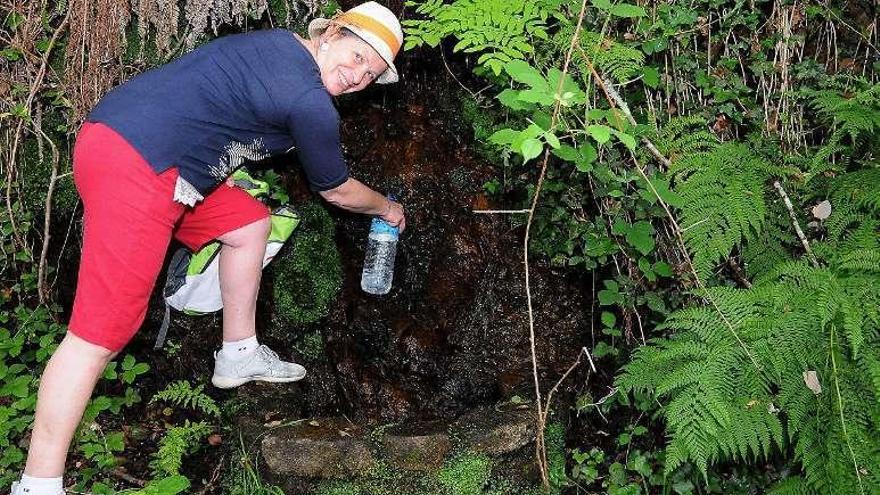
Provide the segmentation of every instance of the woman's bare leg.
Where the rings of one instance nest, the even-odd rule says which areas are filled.
[[[265,218],[220,236],[218,240],[222,243],[219,261],[219,273],[221,293],[223,304],[223,342],[238,341],[255,336],[255,323],[256,303],[262,272],[262,267],[270,226],[269,218]]]
[[[117,354],[105,348],[88,342],[69,332],[50,359],[42,376],[38,394],[33,432],[31,438],[25,474],[35,477],[46,478],[62,476],[69,446],[91,396],[96,383],[108,363]]]

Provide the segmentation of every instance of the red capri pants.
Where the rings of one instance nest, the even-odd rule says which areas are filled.
[[[68,331],[87,341],[113,351],[119,351],[130,341],[144,320],[150,296],[162,266],[172,236],[194,250],[226,233],[268,217],[268,208],[241,189],[223,184],[194,207],[190,208],[173,200],[177,174],[176,167],[157,174],[134,148],[111,128],[99,123],[85,123],[78,135],[73,156],[74,181],[84,204],[84,239],[76,295]]]

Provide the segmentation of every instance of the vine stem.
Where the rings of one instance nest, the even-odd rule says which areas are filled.
[[[544,150],[543,161],[528,216],[523,242],[524,249],[523,254],[525,269],[525,286],[527,301],[529,326],[530,346],[536,401],[536,457],[543,487],[548,491],[550,487],[544,434],[546,415],[542,400],[537,358],[533,308],[530,281],[529,246],[531,227],[546,175],[549,158],[549,148]],[[582,0],[581,8],[575,29],[564,62],[561,76],[556,89],[556,94],[561,94],[566,74],[576,45],[579,45],[578,41],[587,5],[587,0]],[[555,127],[561,107],[561,99],[557,98],[551,118],[550,129]],[[549,409],[549,401],[546,408]]]
[[[853,461],[855,473],[858,481],[861,495],[865,493],[860,472],[855,454],[852,448],[850,439],[846,427],[842,398],[840,390],[834,349],[834,345],[836,340],[836,326],[831,322],[830,343],[830,355],[832,364],[833,378],[836,392],[841,425],[849,452]]]
[[[814,267],[819,267],[818,261],[812,251],[809,243],[802,229],[801,228],[793,207],[792,203],[789,197],[779,181],[774,181],[774,186],[782,199],[792,221],[792,224],[796,233],[804,248],[807,255]]]
[[[15,168],[18,149],[21,138],[25,120],[20,119],[16,128],[7,166],[5,200],[14,238],[23,249],[28,248],[17,227],[12,206],[11,191]],[[48,47],[43,55],[39,69],[30,88],[28,96],[25,102],[25,113],[30,116],[30,110],[34,100],[42,85],[49,63],[49,59],[60,35],[66,30],[70,20],[72,9],[68,8],[64,18],[53,34],[49,42]]]
[[[51,237],[50,229],[51,221],[52,204],[54,192],[58,178],[58,170],[60,158],[57,146],[45,132],[40,128],[38,128],[39,132],[49,144],[52,155],[52,169],[45,199],[44,225],[43,232],[43,239],[38,268],[37,289],[40,302],[47,304],[50,298],[49,290],[46,285],[47,269],[47,260],[49,244]]]

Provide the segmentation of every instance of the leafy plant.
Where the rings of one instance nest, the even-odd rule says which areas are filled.
[[[538,2],[523,0],[457,0],[448,4],[440,0],[432,0],[424,2],[407,2],[407,6],[416,6],[416,12],[428,18],[402,21],[408,35],[403,49],[409,49],[423,45],[435,47],[448,37],[453,36],[459,40],[452,50],[480,54],[476,63],[488,69],[500,76],[504,64],[513,60],[522,60],[535,51],[532,38],[548,40],[547,20],[552,8],[552,3],[545,0]]]
[[[183,425],[173,426],[168,429],[160,442],[159,449],[153,456],[150,466],[156,476],[171,476],[178,475],[185,455],[194,453],[200,446],[203,439],[213,431],[213,427],[204,421],[192,422],[186,419]]]
[[[193,389],[188,380],[180,380],[171,383],[162,391],[156,393],[150,401],[151,404],[160,401],[169,402],[178,406],[189,408],[207,415],[219,418],[221,414],[220,410],[213,398],[203,392],[204,385],[199,385]]]
[[[782,264],[774,274],[750,289],[712,288],[707,290],[756,359],[757,367],[721,321],[718,310],[696,305],[672,313],[662,328],[673,331],[673,335],[638,350],[617,381],[624,390],[649,389],[669,401],[662,411],[671,437],[667,450],[667,473],[689,460],[705,473],[709,464],[733,458],[748,462],[760,459],[791,444],[809,485],[820,492],[857,493],[880,482],[879,443],[873,432],[878,428],[878,412],[880,357],[876,351],[880,325],[878,267],[871,272],[854,270],[841,262],[818,268],[800,261]],[[864,260],[864,253],[854,257]]]

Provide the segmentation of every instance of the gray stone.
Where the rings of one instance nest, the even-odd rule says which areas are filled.
[[[460,417],[453,425],[451,429],[453,437],[462,444],[465,448],[474,452],[492,455],[504,454],[516,451],[534,441],[536,428],[535,427],[534,413],[531,409],[517,408],[504,409],[500,410],[494,408],[485,407],[474,410]]]
[[[440,468],[451,446],[446,424],[438,422],[416,424],[406,424],[391,428],[385,431],[382,442],[389,464],[400,469],[415,471],[431,472]]]
[[[364,439],[364,430],[341,418],[324,418],[274,430],[262,440],[262,453],[268,467],[275,475],[282,475],[315,478],[341,478],[366,474],[376,466],[376,461]]]

